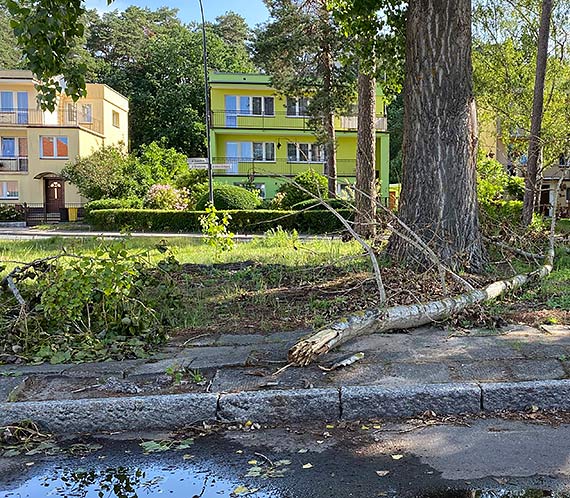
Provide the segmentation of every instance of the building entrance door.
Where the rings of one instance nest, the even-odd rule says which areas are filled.
[[[64,181],[59,178],[44,178],[45,186],[45,195],[46,213],[59,213],[60,208],[65,208],[64,187]]]

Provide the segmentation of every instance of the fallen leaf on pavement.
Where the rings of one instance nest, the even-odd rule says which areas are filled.
[[[376,471],[376,474],[381,477],[383,477],[389,474],[391,472],[387,470],[378,470],[380,471]]]
[[[302,466],[303,469],[309,469],[313,468],[313,465],[311,463],[307,463]]]

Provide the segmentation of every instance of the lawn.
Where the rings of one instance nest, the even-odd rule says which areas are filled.
[[[180,238],[168,239],[166,248],[157,238],[126,238],[123,243],[126,254],[149,253],[143,257],[142,291],[137,295],[153,313],[153,325],[169,334],[171,342],[179,344],[194,336],[213,333],[262,333],[319,327],[348,314],[380,305],[370,263],[357,242],[323,239],[307,241],[282,231],[277,231],[269,235],[235,245],[231,251],[220,252],[203,240]],[[36,361],[49,360],[53,362],[143,356],[156,345],[144,342],[162,341],[164,336],[148,335],[148,327],[111,333],[105,328],[94,336],[86,333],[84,323],[48,330],[43,322],[30,334],[29,327],[0,344],[0,355],[13,361],[10,350],[16,342],[18,357]],[[485,314],[528,323],[570,323],[570,255],[560,249],[553,274],[537,286],[485,308]],[[5,273],[15,266],[15,261],[25,262],[61,253],[100,257],[100,247],[118,243],[90,238],[54,238],[29,241],[0,241],[0,261],[6,261]],[[414,303],[445,296],[436,272],[429,272],[419,275],[406,268],[383,266],[382,271],[390,305]],[[18,310],[11,295],[1,297],[0,327],[9,328]],[[503,272],[525,271],[531,266],[511,259]],[[489,282],[493,275],[468,277],[474,286],[481,286]],[[448,282],[450,293],[463,293],[463,288],[454,282]],[[70,300],[83,290],[79,284],[70,294]],[[118,348],[113,342],[117,336],[124,345]],[[476,319],[470,325],[487,324]],[[72,351],[63,356],[62,349]]]

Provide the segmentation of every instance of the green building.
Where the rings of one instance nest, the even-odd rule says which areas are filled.
[[[308,119],[306,115],[307,99],[286,97],[270,86],[270,77],[261,74],[210,73],[211,114],[211,146],[215,180],[238,185],[253,181],[266,198],[273,198],[280,184],[288,178],[311,168],[320,173],[324,173],[325,160],[323,147],[316,144],[316,137],[308,125]],[[357,138],[357,115],[337,116],[335,125],[337,140],[337,169],[339,190],[349,183],[354,183],[355,177]],[[389,136],[386,131],[387,123],[383,99],[377,99],[376,140],[376,169],[382,185],[381,197],[387,200],[389,185]]]

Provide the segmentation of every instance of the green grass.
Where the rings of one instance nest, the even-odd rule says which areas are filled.
[[[262,237],[251,242],[236,243],[235,248],[231,251],[218,255],[215,249],[202,240],[183,238],[168,238],[166,243],[180,263],[203,264],[253,261],[262,264],[279,264],[287,266],[301,266],[331,264],[340,259],[360,255],[362,251],[357,242],[344,243],[338,240],[325,240],[295,241],[273,244]],[[44,239],[25,241],[0,241],[0,261],[10,261],[27,262],[57,254],[64,250],[70,254],[93,255],[104,241],[92,237],[78,238],[50,237]],[[154,248],[160,239],[155,238],[137,237],[126,239],[126,246],[130,252],[140,252]],[[165,257],[156,250],[149,257],[155,262]],[[14,268],[15,263],[6,263],[8,269]]]
[[[557,222],[557,231],[562,234],[566,235],[570,234],[570,219],[559,219]]]

